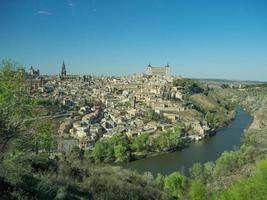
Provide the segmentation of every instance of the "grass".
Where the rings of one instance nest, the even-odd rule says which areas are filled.
[[[202,94],[195,94],[190,97],[190,99],[193,103],[193,104],[199,108],[203,111],[210,112],[216,111],[216,110],[219,106],[217,102],[210,97],[206,96]]]

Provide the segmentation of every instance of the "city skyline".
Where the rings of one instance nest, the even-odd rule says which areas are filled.
[[[163,66],[169,63],[172,75],[179,75],[192,78],[208,78],[246,80],[257,80],[266,81],[267,66],[267,16],[265,12],[267,5],[266,1],[226,1],[222,2],[208,1],[164,1],[158,0],[144,1],[101,1],[97,0],[87,1],[36,1],[30,0],[26,2],[3,0],[0,9],[0,23],[4,28],[0,33],[0,59],[11,59],[20,63],[27,68],[32,65],[40,70],[42,74],[59,74],[62,61],[65,61],[67,70],[70,74],[121,75],[144,72],[146,66],[150,63],[154,66]]]

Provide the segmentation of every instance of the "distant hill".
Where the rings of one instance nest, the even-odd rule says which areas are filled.
[[[219,79],[199,79],[196,78],[192,80],[196,80],[204,84],[208,84],[211,87],[219,87],[223,84],[230,84],[228,85],[233,84],[234,86],[245,85],[254,85],[267,83],[266,81],[257,81],[241,80],[235,80]]]

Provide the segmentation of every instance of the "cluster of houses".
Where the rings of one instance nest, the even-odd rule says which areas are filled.
[[[71,138],[77,140],[78,144],[81,148],[93,148],[96,141],[100,139],[105,139],[117,134],[126,136],[132,138],[144,133],[152,134],[160,131],[164,131],[174,127],[177,122],[181,121],[189,126],[193,127],[194,133],[199,137],[203,137],[209,128],[205,121],[199,121],[189,116],[193,107],[190,103],[184,101],[184,88],[179,86],[173,86],[173,80],[178,77],[168,76],[169,66],[163,68],[162,70],[149,67],[149,74],[138,74],[122,77],[99,77],[89,76],[85,79],[66,75],[65,64],[60,79],[51,79],[44,84],[41,95],[51,97],[59,102],[64,107],[65,111],[70,113],[70,116],[64,119],[59,128],[58,132],[61,137],[66,139]],[[167,120],[154,120],[149,117],[149,112],[153,112]]]

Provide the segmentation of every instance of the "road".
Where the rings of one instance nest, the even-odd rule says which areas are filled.
[[[45,119],[52,119],[57,118],[70,116],[72,114],[68,113],[63,113],[65,114],[61,113],[57,113],[57,114],[50,115],[37,117],[31,118],[30,118],[23,120],[24,124],[26,122],[38,120]]]

